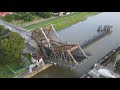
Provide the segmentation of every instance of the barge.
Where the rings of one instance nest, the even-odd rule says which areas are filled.
[[[87,46],[88,45],[89,45],[94,42],[108,34],[110,34],[112,31],[112,27],[114,26],[109,25],[101,26],[103,25],[99,26],[97,30],[97,34],[94,35],[87,40],[86,39],[83,43],[79,44],[81,45],[81,48],[83,48]]]
[[[79,78],[120,78],[120,45],[116,47],[107,54],[96,63],[89,72],[85,74],[81,77]]]

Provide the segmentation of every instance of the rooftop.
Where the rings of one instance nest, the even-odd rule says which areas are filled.
[[[11,12],[0,12],[0,16],[4,16],[8,14],[11,14]]]

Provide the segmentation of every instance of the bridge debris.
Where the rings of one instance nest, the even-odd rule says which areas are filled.
[[[67,61],[72,63],[77,64],[77,62],[80,62],[86,58],[87,56],[80,46],[79,44],[67,44],[62,42],[59,36],[55,30],[53,26],[53,25],[47,27],[41,28],[38,30],[36,30],[32,31],[31,39],[32,38],[36,43],[37,41],[37,44],[39,48],[38,52],[41,52],[41,55],[45,58],[43,59],[54,60],[52,59],[56,60],[60,60],[61,62],[61,60],[66,62]]]
[[[62,42],[59,36],[55,30],[53,26],[54,25],[51,25],[47,27],[42,27],[33,31],[32,30],[31,39],[34,40],[37,44],[38,48],[39,48],[37,52],[39,52],[40,56],[43,56],[43,60],[45,60],[45,61],[50,63],[51,62],[55,61],[55,63],[59,64],[55,60],[59,61],[59,63],[62,62],[65,64],[65,62],[70,62],[68,63],[75,64],[82,63],[86,60],[88,56],[86,54],[83,50],[82,48],[96,40],[100,38],[113,30],[111,30],[112,26],[108,25],[105,25],[103,29],[101,26],[97,29],[98,34],[89,39],[80,45],[81,44],[71,44]]]

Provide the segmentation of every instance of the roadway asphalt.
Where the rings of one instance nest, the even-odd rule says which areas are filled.
[[[28,31],[20,27],[15,26],[11,24],[0,19],[0,25],[6,26],[5,27],[10,29],[10,30],[14,32],[18,32],[26,41],[30,41],[31,39],[31,32],[26,32]]]

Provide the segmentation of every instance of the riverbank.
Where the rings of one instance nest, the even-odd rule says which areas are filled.
[[[62,16],[62,17],[59,17],[59,20],[58,21],[56,21],[56,18],[55,21],[53,21],[53,23],[52,24],[55,25],[55,21],[56,21],[56,26],[57,26],[57,28],[62,28],[59,26],[59,24],[64,26],[63,27],[66,27],[64,25],[68,26],[66,24],[69,24],[70,25],[71,22],[73,22],[74,21],[74,18],[77,20],[75,17],[77,17],[77,15],[79,15],[79,13],[74,13],[74,14],[72,14],[73,16],[70,15],[67,15],[67,16]],[[8,73],[11,73],[12,76],[9,76],[9,74],[7,74],[6,72],[3,72],[4,73],[3,75],[3,77],[12,77],[13,75],[16,75],[13,72],[11,72],[11,70],[6,65],[5,68],[9,70]],[[87,16],[84,17],[85,14],[87,15],[87,12],[85,12],[82,14],[83,17],[86,18]],[[15,64],[16,66],[15,69],[13,68],[12,69],[14,69],[14,71],[18,71],[19,69],[16,70],[16,67],[18,67],[18,65],[17,64]],[[8,66],[12,67],[13,65],[8,65]],[[8,76],[5,76],[4,74],[8,75]],[[23,67],[20,65],[20,68]],[[93,13],[91,12],[92,14],[91,15],[93,15]],[[90,16],[90,13],[89,13],[89,16]],[[3,71],[2,69],[0,71]],[[67,17],[69,17],[68,19]],[[61,20],[60,18],[62,18]],[[79,17],[78,19],[80,19]],[[57,29],[58,31],[59,29]],[[4,69],[4,71],[6,70]],[[54,19],[51,19],[54,20]],[[47,22],[47,21],[44,21]],[[46,23],[49,24],[49,23]],[[70,23],[69,22],[70,21]],[[44,23],[42,22],[42,23]],[[80,15],[81,15],[81,14]],[[71,17],[71,18],[70,18]],[[82,20],[82,19],[81,20]],[[51,20],[50,20],[51,21]],[[73,21],[72,20],[73,20]],[[64,23],[63,23],[64,22]],[[66,22],[66,23],[65,22]],[[68,22],[68,23],[67,22]],[[65,24],[64,24],[65,23]],[[44,24],[43,24],[44,25]],[[1,66],[2,67],[2,66]],[[2,73],[2,72],[1,72]]]
[[[33,72],[31,73],[28,71],[25,72],[15,77],[16,78],[30,78],[39,73],[48,68],[52,66],[52,64],[46,64],[41,67],[39,67],[33,68]]]
[[[37,74],[50,67],[51,66],[53,65],[51,64],[46,64],[41,67],[38,67],[33,69],[33,73],[29,73],[29,71],[27,67],[25,67],[23,62],[21,62],[21,59],[19,59],[17,60],[11,57],[7,58],[9,57],[3,57],[0,53],[0,78],[15,78],[13,77],[18,78],[30,78]],[[1,60],[4,59],[4,61]],[[11,62],[9,61],[12,60]]]
[[[32,30],[37,28],[47,26],[53,24],[56,30],[60,30],[68,27],[79,22],[80,21],[85,21],[83,20],[87,19],[88,16],[95,15],[101,12],[75,12],[77,13],[73,13],[68,15],[55,18],[48,20],[38,23],[37,23],[23,27],[24,28],[28,30]]]

